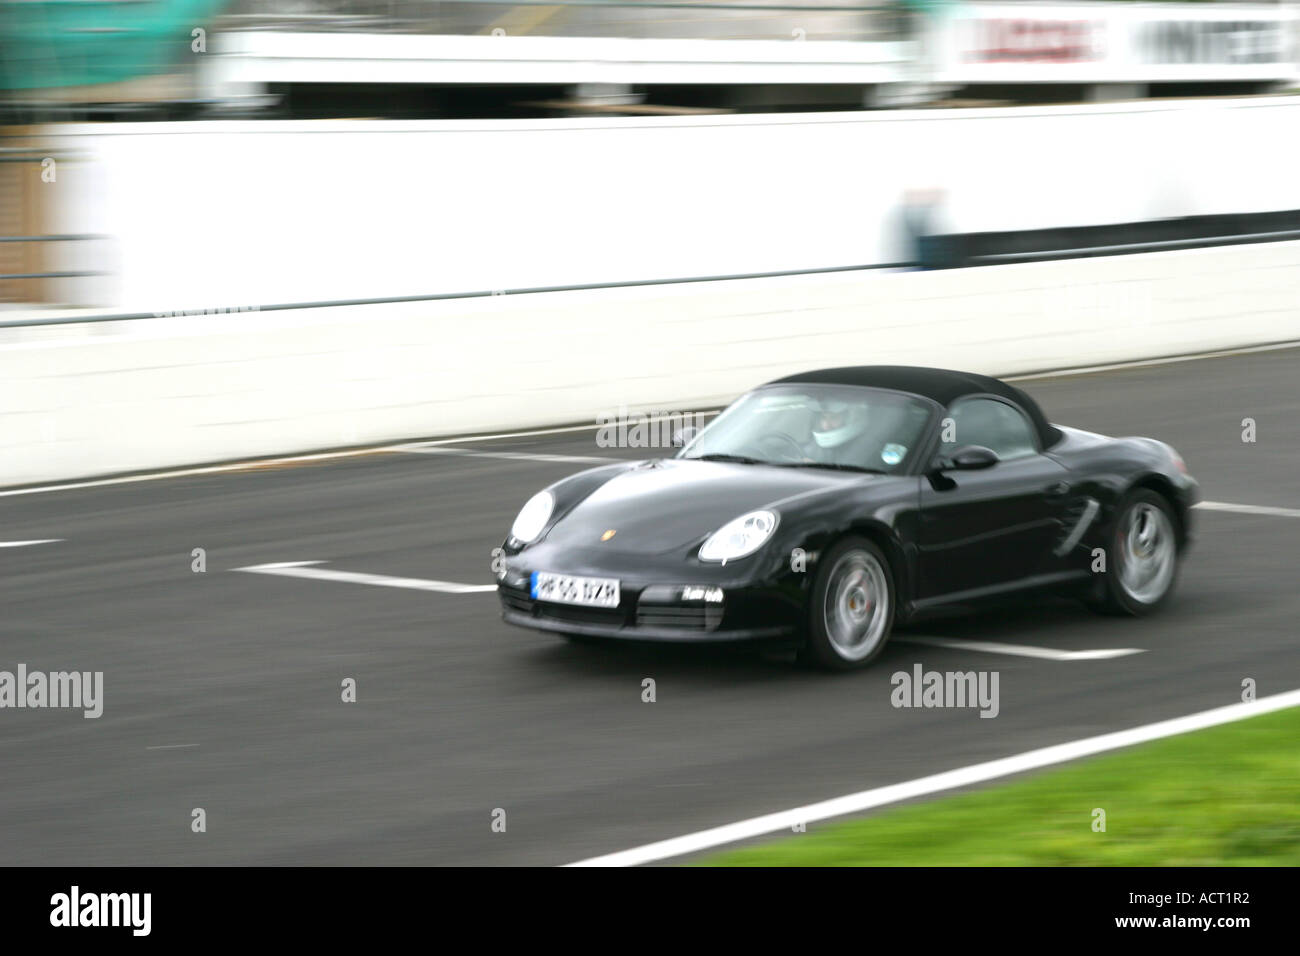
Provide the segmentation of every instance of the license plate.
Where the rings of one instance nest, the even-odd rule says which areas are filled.
[[[620,600],[619,581],[615,579],[592,578],[533,571],[531,578],[531,596],[536,600],[567,604],[607,608],[617,608]]]

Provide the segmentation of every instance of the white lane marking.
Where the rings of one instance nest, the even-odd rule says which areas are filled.
[[[926,645],[946,648],[963,649],[981,652],[1059,661],[1075,661],[1112,659],[1145,652],[1143,648],[1115,648],[1072,651],[1032,646],[918,636],[899,636],[892,639],[899,642]]]
[[[0,548],[22,547],[42,544],[59,542],[66,539],[32,539],[34,540],[11,541],[0,541]]]
[[[232,569],[234,571],[363,584],[375,586],[404,588],[457,594],[496,591],[497,585],[475,585],[435,580],[400,577],[354,572],[338,571],[312,567],[326,562],[320,561],[301,561],[297,562],[278,562]]]
[[[438,447],[410,446],[399,450],[409,453],[432,455],[462,456],[467,457],[546,462],[592,463],[608,463],[622,461],[623,459],[608,457],[574,456],[570,455],[512,452],[490,452],[456,448]]]
[[[149,746],[145,748],[147,751],[152,750],[161,750],[184,749],[196,748],[200,746],[199,744],[175,744],[173,745],[163,745]]]
[[[633,866],[715,848],[723,845],[791,829],[795,824],[804,824],[863,811],[904,800],[961,787],[1159,739],[1245,719],[1300,705],[1300,689],[1244,703],[1239,703],[1125,730],[1038,749],[893,785],[889,785],[754,818],[623,851],[582,860],[568,866]]]
[[[1202,501],[1193,507],[1212,511],[1296,518],[1300,518],[1300,509],[1294,509],[1277,507],[1209,501]]]
[[[1276,343],[1149,359],[1132,360],[1100,365],[1050,370],[1011,376],[1001,376],[1002,380],[1010,382],[1072,376],[1119,370],[1136,369],[1188,362],[1206,359],[1237,356],[1272,351],[1294,349],[1300,346],[1300,341],[1289,340]]]

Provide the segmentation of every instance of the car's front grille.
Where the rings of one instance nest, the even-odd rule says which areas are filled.
[[[643,603],[638,606],[636,620],[637,626],[675,628],[690,630],[709,631],[717,628],[722,621],[723,608],[718,604],[684,605],[648,604]]]
[[[534,603],[527,591],[509,587],[503,583],[498,586],[498,593],[503,604],[510,609],[527,613],[531,613]]]

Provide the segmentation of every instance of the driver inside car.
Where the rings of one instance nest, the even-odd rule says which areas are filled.
[[[898,424],[898,410],[863,402],[847,402],[835,399],[827,399],[818,403],[812,414],[811,440],[804,445],[806,460],[811,463],[849,465],[884,470],[900,462],[906,450],[904,446],[892,443]]]
[[[862,465],[864,457],[861,442],[869,424],[868,411],[865,406],[837,400],[823,400],[812,409],[811,430],[811,440],[803,444],[805,460],[811,463]]]

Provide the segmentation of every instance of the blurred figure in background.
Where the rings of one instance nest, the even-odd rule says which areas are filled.
[[[912,268],[926,270],[953,268],[960,265],[956,238],[950,229],[945,210],[945,193],[942,188],[933,187],[921,189],[908,189],[903,196],[902,223],[904,234],[904,248],[909,256],[908,263]]]

